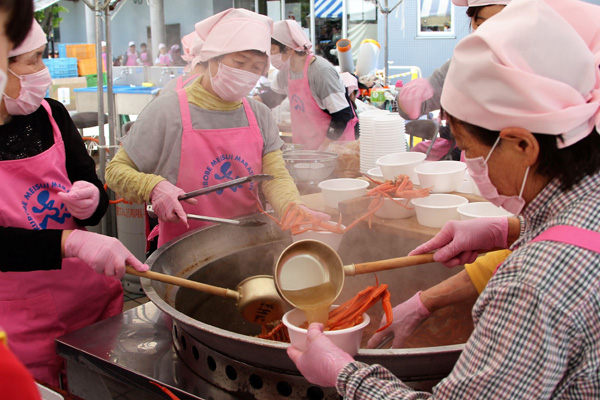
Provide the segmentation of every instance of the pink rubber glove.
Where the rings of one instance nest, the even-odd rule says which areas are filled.
[[[185,193],[182,189],[172,184],[166,180],[165,180],[158,183],[153,189],[150,196],[150,201],[152,204],[153,209],[160,221],[176,223],[181,220],[189,229],[186,213],[177,197]],[[197,199],[193,198],[185,200],[188,204],[197,204]]]
[[[412,119],[416,119],[420,117],[422,103],[434,96],[434,90],[428,80],[423,78],[419,78],[409,82],[403,87],[401,89],[397,99],[399,107]]]
[[[64,244],[64,249],[65,257],[75,257],[80,259],[90,266],[96,273],[103,273],[108,276],[115,276],[120,280],[125,273],[125,264],[131,265],[138,271],[147,271],[149,266],[139,261],[118,239],[100,234],[79,230],[73,230],[67,237]]]
[[[489,250],[495,248],[507,248],[508,224],[508,217],[488,217],[462,221],[450,221],[446,223],[435,237],[411,251],[408,255],[415,255],[427,253],[437,250],[434,255],[434,260],[443,264],[447,267],[453,267],[457,265],[474,262],[478,255],[478,251],[483,250]]]
[[[75,181],[68,192],[59,192],[58,195],[66,206],[70,214],[74,217],[83,220],[92,216],[98,206],[100,194],[98,188],[90,182],[84,181]]]
[[[312,216],[317,219],[321,221],[326,221],[330,220],[331,216],[325,213],[313,210],[304,205],[300,205],[299,207]]]
[[[394,336],[392,344],[392,348],[399,348],[403,347],[406,340],[416,329],[424,319],[425,319],[431,314],[423,304],[420,298],[420,291],[406,301],[393,308],[393,323],[383,331],[375,333],[369,340],[367,344],[367,348],[376,348],[382,341],[386,337],[390,334]],[[379,327],[383,326],[388,322],[383,317]]]
[[[335,387],[337,382],[337,377],[343,368],[349,363],[354,361],[353,357],[346,353],[335,345],[323,333],[324,324],[313,323],[308,327],[306,348],[303,353],[293,346],[287,347],[287,353],[298,369],[307,380],[312,383],[324,387]]]

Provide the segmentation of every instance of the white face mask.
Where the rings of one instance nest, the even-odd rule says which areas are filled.
[[[217,72],[213,77],[211,74],[211,85],[216,94],[223,100],[231,102],[239,101],[249,94],[260,78],[260,76],[251,72],[230,67],[219,62],[219,67]],[[210,72],[210,64],[209,66],[209,74]]]
[[[2,95],[0,98],[0,104],[1,104],[4,92],[4,90],[6,86],[8,78],[6,73],[5,71],[0,69],[0,94]]]
[[[274,55],[271,55],[271,63],[277,70],[289,69],[290,62],[290,58],[289,58],[285,61],[282,60],[282,54],[284,53],[278,53]]]
[[[485,159],[483,157],[469,158],[463,157],[466,163],[471,177],[477,186],[482,196],[487,200],[495,205],[504,209],[515,215],[519,215],[525,205],[525,201],[522,196],[527,179],[529,167],[527,167],[519,195],[517,196],[510,196],[500,195],[491,181],[489,177],[487,162],[500,140],[499,136]]]
[[[4,93],[4,100],[7,111],[11,115],[28,115],[36,111],[40,106],[52,82],[48,68],[45,68],[40,71],[30,74],[20,76],[9,69],[11,73],[20,79],[21,87],[19,95],[15,100]]]

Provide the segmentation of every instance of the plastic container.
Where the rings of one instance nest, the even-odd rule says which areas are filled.
[[[359,324],[347,329],[336,330],[332,331],[325,331],[324,334],[337,346],[347,353],[353,356],[358,353],[363,332],[370,322],[370,318],[365,312],[362,316],[364,320]],[[304,312],[298,309],[294,309],[284,314],[282,319],[283,323],[288,329],[291,344],[300,350],[304,351],[306,344],[307,329],[298,328],[298,325],[302,325],[307,320]],[[338,307],[334,305],[331,309]]]
[[[91,58],[87,59],[78,59],[77,64],[79,76],[83,76],[92,75],[97,75],[98,70],[97,67],[97,63],[96,58]],[[103,65],[103,72],[105,72],[105,69]]]
[[[73,57],[79,59],[90,59],[96,57],[96,48],[95,44],[71,44],[66,46],[66,57]],[[60,47],[59,49],[59,56],[60,54]]]
[[[414,216],[416,212],[414,206],[410,203],[410,199],[400,198],[394,198],[394,200],[402,204],[395,203],[392,199],[388,198],[384,198],[382,207],[375,212],[375,216],[386,219],[405,219]]]
[[[457,191],[463,180],[467,164],[459,161],[445,160],[439,161],[424,163],[415,167],[414,170],[419,180],[421,187],[431,187],[432,193],[445,193]]]
[[[468,220],[477,218],[488,217],[507,217],[514,216],[510,212],[489,202],[475,202],[462,205],[457,209],[461,220]]]
[[[339,202],[359,197],[365,195],[369,184],[367,181],[358,179],[344,178],[339,178],[337,179],[332,179],[323,181],[318,184],[319,189],[322,191],[324,202],[327,207],[336,208],[337,210]]]
[[[297,235],[292,235],[292,242],[308,239],[316,240],[324,243],[328,245],[337,251],[341,243],[343,237],[343,233],[336,233],[325,230],[309,230],[305,232]],[[331,221],[324,222],[335,227],[338,225],[337,222]],[[345,226],[340,224],[340,227],[343,231],[346,227]]]
[[[97,74],[93,74],[91,75],[87,75],[85,76],[87,83],[87,87],[96,87],[98,86],[98,82]],[[103,85],[104,87],[107,83],[107,74],[105,71],[103,74]]]
[[[68,57],[67,52],[67,46],[76,45],[81,45],[86,43],[58,43],[55,45],[57,45],[59,56],[60,58],[64,58]]]
[[[372,72],[377,68],[378,60],[381,47],[377,41],[370,39],[364,39],[359,48],[359,52],[357,60],[356,69],[356,74],[359,78],[368,75]]]
[[[372,168],[367,171],[367,175],[372,179],[379,182],[383,182],[384,180],[384,178],[380,167],[374,167],[376,168]]]
[[[51,58],[49,59],[44,59],[42,60],[48,69],[52,79],[64,78],[77,77],[78,73],[77,58]]]
[[[385,180],[393,180],[399,175],[408,175],[414,183],[417,179],[417,175],[414,170],[416,166],[422,164],[426,157],[426,154],[418,152],[402,152],[390,154],[376,159],[376,165],[380,167]]]
[[[336,44],[338,55],[340,69],[340,73],[348,72],[353,74],[355,71],[353,59],[352,55],[351,44],[350,40],[346,39],[341,39],[336,42]]]
[[[433,228],[441,228],[447,222],[451,220],[460,220],[460,216],[457,210],[459,206],[469,203],[467,199],[461,196],[448,194],[432,194],[424,198],[411,199],[411,203],[415,208],[417,220],[420,225]]]

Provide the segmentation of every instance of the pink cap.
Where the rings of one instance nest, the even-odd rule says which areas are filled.
[[[46,35],[41,27],[38,22],[34,20],[29,31],[27,36],[20,46],[11,50],[8,54],[8,57],[12,57],[27,53],[37,49],[43,45],[47,43]]]
[[[452,0],[452,3],[457,6],[472,7],[478,7],[492,5],[508,5],[512,0]]]
[[[273,26],[272,18],[243,9],[231,8],[198,22],[195,26],[195,30],[198,35],[204,42],[200,54],[200,61],[204,62],[218,56],[235,52],[250,50],[257,50],[265,53],[268,57],[270,54],[270,42]]]
[[[301,26],[294,20],[282,20],[274,23],[273,28],[273,33],[272,37],[279,42],[297,51],[305,51],[310,53],[310,51],[312,44]]]
[[[190,71],[201,61],[199,56],[202,46],[204,42],[198,35],[195,31],[187,35],[182,38],[182,48],[183,50],[182,59],[186,61],[188,64],[185,69],[188,69],[188,65]]]
[[[567,147],[589,135],[595,125],[600,130],[600,24],[600,7],[577,0],[520,0],[514,2],[499,14],[462,40],[455,48],[451,64],[444,85],[441,100],[442,107],[450,114],[463,121],[495,131],[510,127],[520,127],[535,133],[562,135],[564,142],[557,140],[559,148]]]
[[[348,72],[344,72],[340,74],[344,85],[347,89],[348,94],[352,93],[356,90],[358,90],[358,83],[357,78]]]

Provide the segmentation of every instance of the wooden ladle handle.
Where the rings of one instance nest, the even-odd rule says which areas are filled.
[[[230,289],[210,285],[182,278],[159,273],[158,272],[150,271],[141,272],[136,270],[127,264],[126,271],[129,274],[178,286],[192,289],[219,296],[232,298],[238,300],[240,296],[238,292]]]
[[[395,258],[384,260],[347,265],[344,266],[345,276],[351,276],[362,274],[376,272],[406,267],[434,262],[432,253],[425,254]]]

